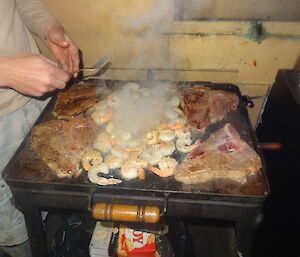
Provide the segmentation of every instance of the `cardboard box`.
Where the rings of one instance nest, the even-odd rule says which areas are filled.
[[[119,229],[114,227],[114,223],[108,222],[97,222],[95,227],[89,247],[89,253],[91,257],[107,257],[114,256],[114,254],[116,250],[118,239]]]
[[[150,233],[140,231],[124,227],[125,226],[120,226],[119,233],[118,245],[117,256],[120,257],[155,257],[156,248],[155,239],[155,235]]]

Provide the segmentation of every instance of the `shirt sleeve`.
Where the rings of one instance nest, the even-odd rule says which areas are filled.
[[[44,39],[44,30],[48,24],[53,23],[58,23],[58,22],[50,12],[42,0],[15,0],[16,2],[17,9],[21,18],[24,23],[29,29],[33,33],[38,35],[43,41]]]

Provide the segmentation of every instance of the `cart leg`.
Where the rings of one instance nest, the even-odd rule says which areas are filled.
[[[241,257],[251,257],[252,248],[253,230],[249,229],[237,229],[237,244],[238,256]]]
[[[29,211],[28,209],[26,211],[22,210],[25,218],[27,229],[28,234],[33,257],[47,257],[47,250],[45,236],[42,229],[42,221],[41,212],[36,208],[32,207]]]
[[[261,213],[257,213],[255,216],[254,213],[251,217],[244,215],[244,219],[241,219],[236,222],[237,245],[238,250],[240,254],[240,256],[245,257],[252,257],[253,237],[254,231],[257,227],[262,221],[263,220],[263,216]]]

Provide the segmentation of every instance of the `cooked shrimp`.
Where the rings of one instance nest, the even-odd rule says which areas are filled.
[[[185,153],[187,153],[191,151],[196,148],[199,144],[197,141],[195,144],[192,144],[192,142],[191,138],[185,137],[181,137],[176,140],[176,147],[178,151]]]
[[[138,171],[138,177],[140,180],[144,180],[145,178],[145,172],[143,168],[139,168]]]
[[[150,165],[154,165],[158,164],[159,161],[163,158],[163,154],[159,151],[157,149],[151,148],[143,152],[140,157],[141,158],[147,161]]]
[[[102,162],[97,168],[100,173],[107,174],[109,173],[109,169],[108,165],[104,162]]]
[[[85,153],[82,158],[82,165],[84,169],[88,171],[90,170],[92,166],[96,168],[101,164],[103,160],[102,156],[100,152],[92,151],[88,151],[90,152]]]
[[[147,162],[145,160],[137,159],[130,159],[122,165],[121,169],[121,173],[122,177],[128,180],[131,179],[136,178],[139,174],[142,178],[143,168],[147,166]]]
[[[98,177],[99,179],[98,172],[100,171],[96,170],[98,169],[92,168],[88,171],[88,176],[89,180],[93,183],[96,183],[97,185],[98,181]]]
[[[110,135],[108,135],[105,131],[101,131],[103,132],[99,133],[95,140],[93,144],[93,148],[103,153],[106,153],[110,151],[112,147],[112,141]]]
[[[97,169],[91,168],[89,172],[88,173],[88,177],[91,182],[96,184],[106,186],[104,185],[109,185],[118,184],[122,182],[123,181],[118,179],[112,178],[107,178],[98,176],[99,171]]]
[[[119,96],[118,96],[117,92],[114,92],[110,94],[107,98],[107,105],[111,107],[114,107],[120,104],[120,100],[121,101]]]
[[[158,167],[160,168],[156,168],[152,166],[148,166],[149,169],[153,172],[161,177],[168,177],[174,174],[174,171],[178,164],[178,162],[174,159],[169,157],[165,157],[158,163]]]
[[[191,132],[186,128],[180,128],[182,129],[175,130],[175,133],[176,137],[181,138],[191,138]]]
[[[142,141],[140,139],[136,138],[133,138],[127,141],[127,146],[131,148],[133,148],[140,149],[142,145]]]
[[[138,175],[138,170],[139,166],[137,166],[134,162],[130,161],[128,161],[124,163],[121,168],[121,173],[122,177],[126,179],[127,180],[133,179],[137,177]]]
[[[148,144],[153,145],[151,144],[156,144],[158,143],[158,139],[159,135],[158,131],[151,131],[149,132],[148,132],[144,138],[144,142],[146,142]]]
[[[121,137],[121,139],[126,140],[130,140],[132,137],[132,133],[130,131],[124,130],[125,131],[121,131],[123,132],[118,135]]]
[[[117,157],[111,154],[107,155],[104,159],[105,164],[106,163],[110,170],[111,169],[115,169],[119,168],[123,165],[124,161],[124,159]]]
[[[109,122],[108,122],[105,129],[107,133],[111,135],[115,133],[113,132],[117,130],[117,128],[116,121],[114,120]]]
[[[177,129],[175,128],[171,128],[175,126],[176,127],[180,126],[178,127],[180,128],[176,128],[178,129],[182,128],[187,122],[187,117],[185,116],[179,116],[179,117],[170,121],[168,125],[170,129]]]
[[[111,152],[111,154],[119,158],[126,159],[128,159],[130,157],[129,153],[125,151],[121,148],[117,146],[113,146],[115,147],[112,147]]]
[[[175,134],[173,130],[162,130],[160,131],[159,132],[159,141],[168,142],[170,142],[174,140],[175,138]]]
[[[121,129],[119,130],[115,130],[115,131],[114,135],[117,141],[118,137],[120,139],[126,141],[131,139],[132,137],[132,133],[129,131],[123,128],[121,131]]]
[[[145,160],[137,158],[133,158],[129,160],[131,161],[131,162],[140,167],[145,168],[148,166],[148,162]]]
[[[114,112],[112,108],[108,108],[105,113],[102,113],[102,111],[98,110],[94,112],[93,112],[91,116],[94,121],[99,125],[104,125],[102,124],[106,123],[112,119]]]
[[[166,142],[159,144],[159,150],[162,154],[163,156],[167,156],[172,155],[176,148],[174,143],[172,142]]]
[[[108,178],[107,180],[109,185],[113,185],[117,184],[122,183],[122,180],[114,178]]]
[[[181,123],[177,123],[177,124],[169,126],[169,129],[176,130],[178,130],[182,128],[183,126],[183,124]]]
[[[115,138],[117,147],[121,148],[123,151],[128,152],[138,152],[142,151],[142,145],[139,139],[133,138],[129,140],[123,140],[119,138]]]

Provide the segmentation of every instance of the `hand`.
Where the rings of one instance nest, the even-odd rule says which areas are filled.
[[[57,67],[56,63],[39,54],[27,54],[11,57],[0,57],[0,86],[8,86],[25,95],[40,97],[46,93],[65,88],[67,82],[70,78],[69,74],[63,70]]]
[[[45,30],[44,34],[47,42],[47,46],[61,66],[63,70],[69,73],[75,71],[79,69],[79,53],[78,48],[65,32],[60,24],[50,24]],[[77,74],[74,76],[77,77]]]

